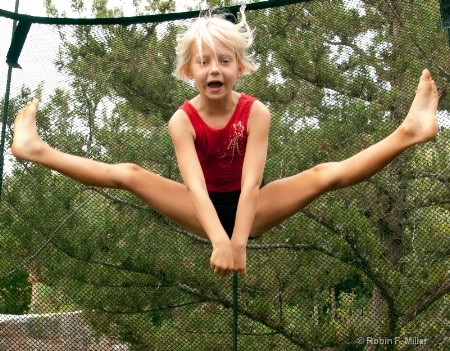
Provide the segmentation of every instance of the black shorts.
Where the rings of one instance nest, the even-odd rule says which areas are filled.
[[[231,238],[234,228],[238,203],[241,191],[226,192],[222,193],[218,192],[209,192],[209,196],[215,208],[218,215],[220,221],[230,239]],[[264,180],[261,185],[261,189],[265,184]]]
[[[233,232],[235,221],[238,203],[240,195],[240,191],[235,191],[233,192],[227,192],[223,193],[213,192],[209,192],[209,196],[215,208],[221,223],[230,239]]]

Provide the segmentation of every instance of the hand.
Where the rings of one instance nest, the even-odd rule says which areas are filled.
[[[242,277],[246,275],[246,245],[233,245],[233,242],[232,244],[233,255],[234,265],[233,270],[235,273],[239,273]]]
[[[234,263],[233,258],[233,254],[230,243],[226,243],[214,248],[211,257],[210,261],[210,265],[213,270],[217,274],[222,278],[227,276],[233,272]]]

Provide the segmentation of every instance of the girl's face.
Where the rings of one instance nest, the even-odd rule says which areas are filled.
[[[232,92],[233,88],[238,77],[242,75],[244,70],[243,66],[237,59],[236,54],[233,49],[226,46],[214,38],[214,44],[216,48],[216,54],[206,43],[202,43],[202,57],[196,43],[193,43],[191,60],[187,70],[187,75],[190,79],[194,79],[196,85],[199,91],[200,95],[213,99],[223,98]]]

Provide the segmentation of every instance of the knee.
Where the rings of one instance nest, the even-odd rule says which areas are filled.
[[[340,182],[341,178],[340,173],[340,162],[327,162],[314,166],[311,170],[313,176],[317,181],[321,188],[323,193],[330,191],[336,190],[336,189],[340,188]]]
[[[137,180],[141,175],[144,170],[143,168],[135,164],[131,163],[122,163],[114,165],[115,169],[113,172],[115,174],[114,179],[114,186],[115,188],[128,190],[135,184],[137,183]]]

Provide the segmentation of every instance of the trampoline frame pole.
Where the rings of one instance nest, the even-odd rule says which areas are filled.
[[[10,86],[12,75],[12,68],[9,64],[8,69],[6,85],[3,110],[2,127],[0,141],[0,150],[1,154],[0,159],[0,203],[2,198],[3,175],[4,169],[4,155],[5,149],[6,129],[8,113],[10,92]],[[19,4],[20,0],[16,0],[15,7],[15,13],[18,13]],[[12,35],[13,35],[17,25],[17,20],[14,20],[13,24],[13,28]]]
[[[238,276],[237,274],[233,274],[233,326],[232,330],[233,346],[233,351],[237,351],[238,349],[238,296]]]

